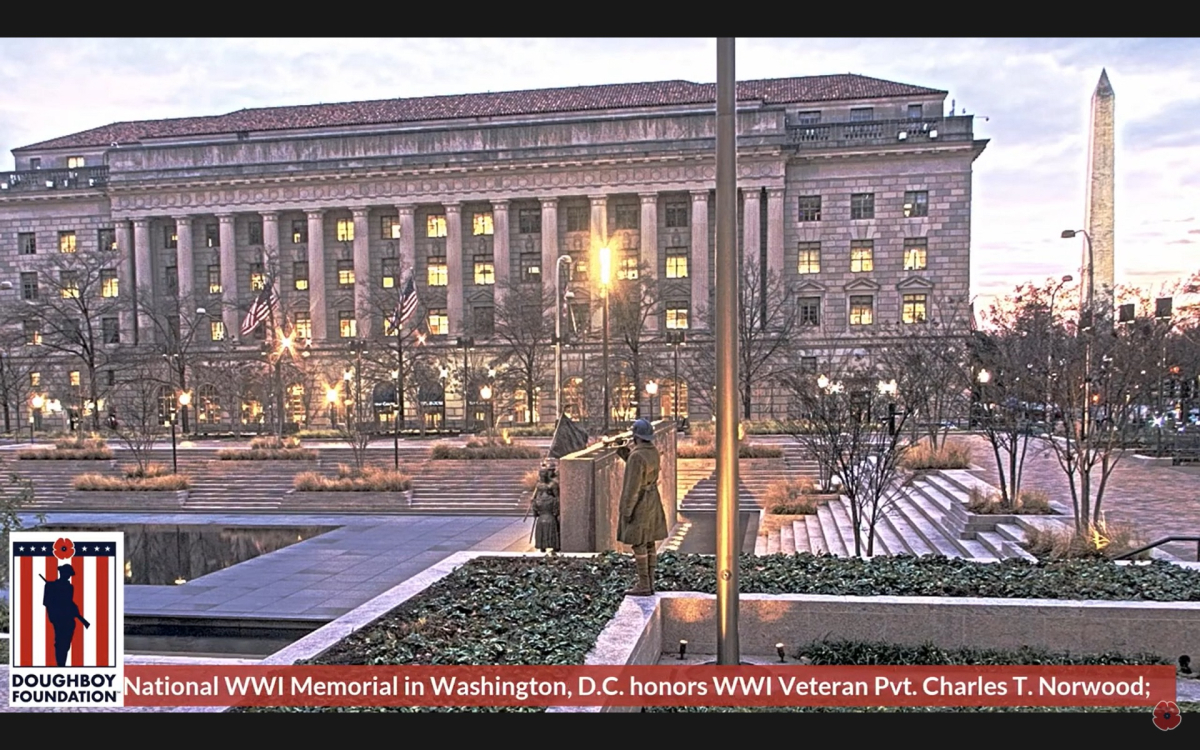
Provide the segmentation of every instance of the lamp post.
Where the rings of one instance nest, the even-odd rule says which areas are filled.
[[[393,372],[393,378],[395,382],[395,395],[393,407],[393,439],[394,469],[398,471],[399,467],[399,439],[400,420],[402,412],[402,394],[400,389],[402,380],[402,370],[399,369]]]
[[[1062,286],[1073,281],[1073,276],[1065,274],[1050,295],[1048,330],[1049,338],[1047,358],[1046,410],[1050,411],[1052,398],[1051,373],[1053,362],[1054,335],[1053,331],[1054,313],[1054,300]],[[1053,434],[1054,419],[1052,414],[1047,413],[1047,430],[1049,434]]]
[[[570,292],[561,293],[560,271],[564,261],[570,263],[571,255],[562,255],[556,260],[555,269],[555,386],[556,424],[561,419],[563,412],[562,403],[563,373],[562,348],[562,318],[564,302]]]
[[[1060,236],[1065,239],[1072,238],[1077,234],[1082,234],[1085,238],[1088,257],[1088,287],[1086,301],[1086,309],[1081,310],[1080,319],[1081,329],[1086,319],[1088,335],[1085,345],[1084,406],[1081,423],[1080,438],[1081,443],[1090,435],[1090,418],[1092,403],[1092,344],[1095,329],[1094,310],[1094,261],[1091,237],[1086,231],[1082,230],[1064,230]]]
[[[331,387],[326,390],[326,401],[328,405],[329,413],[329,418],[332,430],[337,428],[336,407],[338,399],[338,392],[336,388]]]
[[[653,381],[647,383],[646,388],[646,392],[650,397],[650,410],[649,417],[652,422],[654,418],[653,408],[654,400],[657,395],[659,387],[657,382]]]
[[[602,355],[603,383],[604,425],[603,429],[605,434],[609,431],[610,423],[610,397],[609,374],[609,286],[611,278],[611,249],[606,245],[599,249],[599,257],[601,294],[603,301],[603,315],[602,320],[603,332]]]
[[[483,385],[480,390],[480,398],[485,402],[487,410],[487,422],[486,427],[487,433],[490,437],[493,422],[492,415],[492,408],[491,399],[493,394],[490,385]]]
[[[441,410],[441,430],[446,429],[446,393],[449,375],[450,372],[448,367],[443,366],[439,368],[439,378],[442,387]]]
[[[362,420],[361,363],[363,353],[367,350],[368,342],[361,339],[352,339],[349,343],[349,349],[355,356],[355,368],[354,373],[355,387],[354,402],[355,430],[361,430]]]
[[[172,451],[173,473],[177,473],[176,438],[176,414],[172,413]],[[181,411],[186,409],[191,402],[191,394],[185,391],[178,394],[177,401]]]
[[[680,330],[668,331],[668,341],[673,349],[674,370],[673,389],[673,419],[679,424],[679,392],[680,388],[679,375],[679,350],[686,340],[686,335],[684,331]]]
[[[470,420],[469,397],[469,372],[468,353],[475,343],[472,337],[459,337],[456,342],[458,346],[462,347],[463,351],[462,377],[463,415],[463,432],[469,432],[471,425]]]
[[[45,400],[43,396],[39,395],[34,395],[31,399],[31,403],[32,411],[30,423],[30,442],[32,445],[35,441],[34,435],[35,427],[40,429],[42,418],[42,410],[45,404]]]

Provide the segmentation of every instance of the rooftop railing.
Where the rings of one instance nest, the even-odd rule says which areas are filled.
[[[972,141],[972,115],[955,117],[800,124],[787,125],[788,142],[801,149],[889,145],[900,143],[951,141]]]
[[[0,173],[0,193],[16,191],[24,192],[72,189],[83,189],[103,187],[108,183],[108,166],[95,166],[70,169],[43,169],[16,171]]]

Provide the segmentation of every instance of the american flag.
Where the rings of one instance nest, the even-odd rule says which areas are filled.
[[[263,288],[248,312],[241,328],[241,336],[248,336],[264,321],[269,319],[273,314],[274,308],[279,304],[279,297],[272,280],[269,276],[265,281]]]
[[[398,305],[394,321],[397,327],[403,326],[415,313],[418,307],[418,298],[414,278],[410,272],[403,288],[400,301]]]

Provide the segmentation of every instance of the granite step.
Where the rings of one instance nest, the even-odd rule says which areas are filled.
[[[805,515],[803,522],[807,533],[807,537],[809,544],[810,552],[815,555],[820,554],[827,554],[828,550],[823,536],[821,523],[818,515]]]
[[[920,506],[910,494],[899,499],[895,507],[899,510],[903,518],[930,550],[932,554],[936,554],[948,557],[963,557],[963,551],[942,529],[929,518],[925,509]]]
[[[791,525],[781,525],[779,529],[780,540],[780,544],[779,548],[781,553],[792,555],[796,553],[796,545],[795,541],[794,530]]]
[[[843,555],[847,557],[854,556],[855,547],[853,530],[848,509],[845,503],[832,501],[827,504],[830,509],[830,517],[833,522],[833,532],[841,543]]]
[[[812,553],[808,534],[807,526],[804,521],[793,521],[792,528],[795,550],[797,554],[804,553]]]
[[[908,554],[919,556],[930,554],[937,554],[934,548],[930,546],[913,526],[900,508],[898,500],[884,515],[883,522],[889,525],[892,529],[894,534],[903,540],[904,548]]]
[[[829,502],[818,506],[817,511],[821,534],[824,543],[823,545],[829,554],[842,557],[847,556],[846,546],[843,541]]]

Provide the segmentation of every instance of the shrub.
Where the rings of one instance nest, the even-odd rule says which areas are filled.
[[[716,445],[711,442],[703,444],[683,442],[677,445],[677,458],[716,458]],[[782,457],[782,449],[777,446],[766,445],[744,442],[739,445],[739,458],[777,458]]]
[[[539,470],[530,470],[523,475],[521,484],[524,489],[529,492],[533,492],[535,490],[539,480]]]
[[[770,513],[778,515],[808,515],[815,514],[820,501],[816,498],[817,488],[813,481],[807,477],[777,481],[770,484],[761,499],[762,505],[768,509]]]
[[[529,425],[517,426],[505,428],[508,433],[514,437],[544,437],[554,435],[555,425],[554,423],[542,425]]]
[[[445,443],[436,443],[431,450],[430,458],[436,460],[475,460],[498,459],[537,459],[542,457],[541,451],[533,447],[522,445],[482,441],[472,438],[462,448]]]
[[[29,460],[108,460],[113,457],[113,453],[103,439],[77,437],[57,438],[54,442],[54,448],[35,448],[20,450],[17,454],[18,459]]]
[[[339,439],[343,436],[341,432],[337,430],[327,429],[310,429],[308,430],[299,430],[296,434],[296,439]]]
[[[185,490],[190,487],[189,476],[177,474],[144,472],[146,475],[140,475],[136,469],[126,470],[125,476],[115,476],[92,473],[81,474],[72,480],[72,488],[79,491],[174,491]]]
[[[221,449],[217,451],[217,457],[221,460],[315,460],[318,456],[318,451],[313,449],[297,448],[283,448],[279,449]]]
[[[967,509],[970,513],[986,515],[1053,515],[1054,511],[1050,505],[1046,493],[1038,491],[1021,491],[1016,505],[1004,502],[998,493],[985,493],[976,485],[971,488],[968,499]]]
[[[282,438],[277,436],[262,436],[251,439],[249,446],[251,450],[275,450],[296,449],[301,447],[300,440],[295,437]]]
[[[961,443],[953,442],[944,443],[941,448],[934,450],[927,441],[923,441],[905,450],[900,459],[901,468],[912,470],[969,469],[971,464],[971,451],[969,446]]]
[[[295,490],[310,492],[405,492],[411,488],[411,477],[401,472],[368,466],[360,470],[344,464],[338,464],[336,477],[329,477],[316,472],[303,472],[296,475],[293,484]]]
[[[1078,533],[1073,524],[1038,527],[1027,531],[1024,546],[1030,553],[1039,558],[1052,560],[1071,559],[1110,559],[1129,552],[1144,544],[1133,527],[1126,524],[1108,524],[1102,520],[1100,524],[1090,525],[1087,531]],[[1145,560],[1152,559],[1148,551],[1138,554],[1135,559]]]

